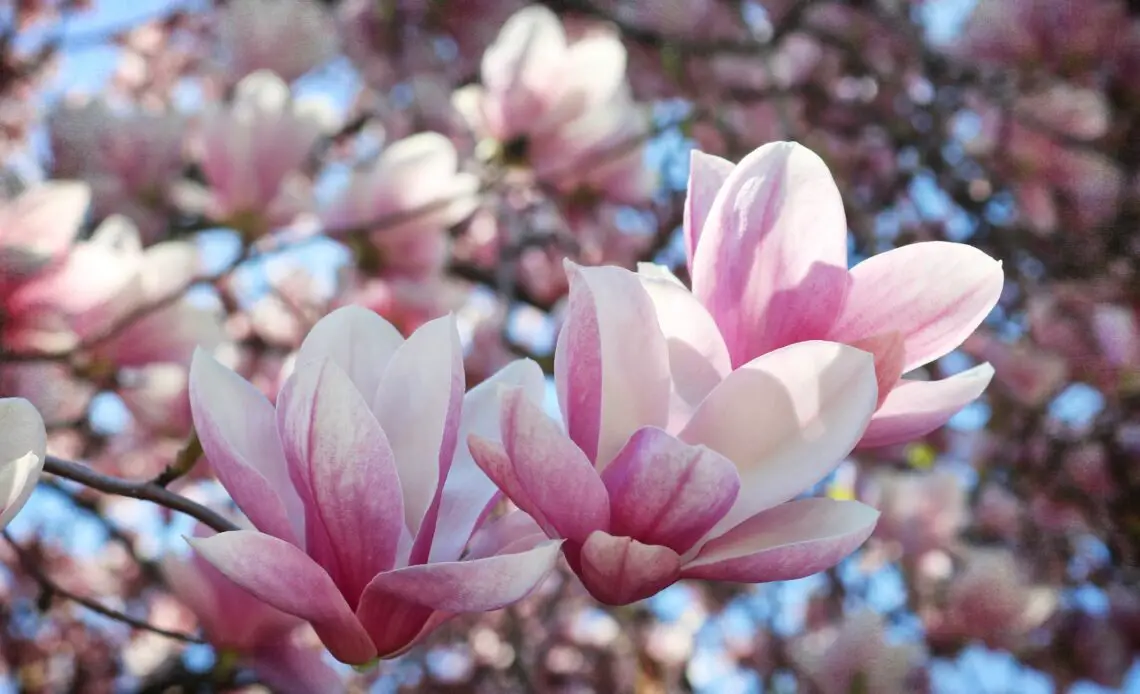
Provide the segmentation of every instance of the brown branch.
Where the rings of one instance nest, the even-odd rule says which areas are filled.
[[[189,516],[220,532],[241,529],[237,525],[220,514],[202,505],[150,482],[135,482],[99,473],[85,465],[65,460],[50,455],[45,458],[44,472],[75,481],[105,493],[148,501]]]
[[[62,587],[47,575],[43,570],[30,556],[28,550],[17,543],[5,529],[0,532],[16,553],[22,567],[40,586],[43,593],[49,601],[52,596],[59,596],[84,607],[91,611],[140,630],[146,631],[180,641],[199,644],[206,643],[204,640],[186,633],[164,629],[106,606],[95,600],[70,591]]]

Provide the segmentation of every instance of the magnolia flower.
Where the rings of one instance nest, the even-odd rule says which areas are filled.
[[[314,101],[293,101],[288,85],[273,73],[262,70],[247,76],[237,84],[233,103],[228,108],[215,108],[204,116],[198,154],[209,189],[203,190],[187,185],[180,187],[179,196],[184,207],[206,214],[209,218],[226,223],[252,237],[257,237],[288,223],[309,205],[307,185],[300,171],[329,121],[321,104]]]
[[[446,259],[447,243],[446,230],[472,213],[478,204],[479,178],[472,173],[458,172],[459,160],[454,145],[445,137],[436,133],[420,133],[391,144],[368,170],[355,173],[349,182],[347,190],[322,213],[322,222],[333,236],[355,229],[372,230],[371,238],[378,250],[383,267],[414,275],[422,275],[441,268]]]
[[[937,470],[930,473],[896,472],[878,472],[860,495],[863,501],[879,509],[882,515],[875,532],[876,536],[899,543],[904,553],[916,559],[925,552],[950,546],[969,520],[966,491],[958,477],[949,471]]]
[[[179,558],[168,556],[162,560],[163,575],[173,594],[194,613],[207,640],[221,652],[235,654],[256,672],[260,680],[284,694],[332,694],[345,691],[345,686],[336,672],[323,661],[321,651],[297,644],[298,631],[305,626],[302,620],[274,609],[228,579],[199,557]],[[195,533],[195,537],[208,537],[213,533],[200,526]]]
[[[178,113],[113,112],[103,100],[95,100],[79,105],[64,105],[52,113],[49,120],[54,172],[58,175],[80,177],[91,186],[93,212],[98,219],[117,213],[127,216],[138,226],[144,239],[152,242],[166,232],[170,213],[169,195],[172,185],[181,175],[183,164],[183,142],[187,119]]]
[[[736,165],[718,157],[693,151],[684,226],[693,292],[718,327],[735,367],[787,345],[810,340],[832,340],[874,353],[880,405],[860,445],[881,446],[907,441],[934,430],[983,392],[994,373],[987,363],[940,381],[900,379],[904,374],[946,355],[971,334],[996,304],[1003,285],[1001,264],[969,245],[944,242],[913,243],[873,257],[847,270],[847,228],[841,195],[824,162],[811,151],[795,143],[781,142],[762,146]]]
[[[90,190],[88,186],[75,182],[52,181],[26,191],[14,199],[0,204],[0,298],[14,290],[19,284],[50,264],[64,257],[79,228],[90,201]]]
[[[645,598],[682,578],[756,582],[794,579],[831,567],[862,544],[872,531],[878,512],[858,502],[817,498],[789,501],[828,475],[859,440],[876,405],[876,385],[872,356],[849,346],[818,341],[788,346],[730,370],[728,351],[706,312],[679,283],[658,279],[646,284],[635,274],[618,267],[572,268],[567,316],[555,349],[555,378],[565,431],[519,390],[507,392],[501,419],[502,444],[477,434],[470,437],[471,451],[480,467],[520,509],[531,515],[550,538],[561,538],[567,561],[598,601],[621,605]],[[655,314],[654,303],[670,307]]]
[[[220,9],[218,38],[229,78],[236,81],[257,70],[269,70],[287,81],[293,81],[334,57],[337,52],[338,37],[332,18],[319,3],[308,0],[232,0]]]
[[[27,400],[20,398],[2,398],[0,402],[0,504],[0,528],[4,528],[24,506],[33,492],[45,462],[47,442],[47,436],[44,422],[36,409]]]
[[[893,645],[886,642],[882,617],[868,610],[846,617],[841,624],[826,627],[796,640],[789,649],[791,658],[810,678],[822,694],[850,694],[854,692],[874,692],[884,694],[898,694],[912,690],[907,687],[907,679],[920,663],[922,654],[914,645]]]
[[[216,475],[257,530],[237,530],[190,542],[203,558],[232,580],[275,608],[309,621],[336,659],[355,665],[402,652],[456,613],[493,610],[523,598],[540,583],[556,562],[560,543],[547,541],[518,513],[483,529],[465,556],[463,551],[497,494],[457,442],[472,432],[494,435],[502,385],[520,385],[536,402],[542,398],[543,380],[536,363],[518,361],[464,397],[462,352],[452,316],[428,322],[405,341],[388,322],[358,306],[333,311],[314,326],[298,351],[295,370],[281,389],[275,407],[243,379],[200,352],[192,364],[190,393],[194,424]]]
[[[641,202],[653,192],[655,181],[643,163],[640,144],[649,124],[632,100],[625,78],[627,53],[618,36],[607,31],[593,31],[570,44],[557,14],[537,4],[518,11],[504,24],[494,44],[484,54],[481,67],[482,85],[471,85],[454,92],[453,104],[475,132],[496,141],[509,164],[521,159],[530,165],[539,177],[567,191],[584,185],[607,197],[627,203]]]

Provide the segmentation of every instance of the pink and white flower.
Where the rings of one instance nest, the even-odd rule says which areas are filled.
[[[495,436],[502,386],[519,385],[536,402],[542,397],[542,373],[533,362],[516,362],[464,397],[462,351],[453,317],[447,316],[427,323],[405,340],[388,322],[360,307],[347,307],[331,313],[315,325],[299,349],[295,369],[272,404],[243,379],[200,352],[191,368],[191,404],[196,430],[216,475],[257,530],[238,530],[190,541],[203,558],[232,580],[275,608],[309,621],[335,658],[354,665],[401,653],[454,614],[497,609],[527,596],[544,578],[557,560],[560,542],[549,542],[519,513],[482,528],[466,555],[463,551],[498,495],[458,442],[474,432]]]

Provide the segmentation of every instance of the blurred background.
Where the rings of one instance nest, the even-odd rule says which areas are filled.
[[[521,355],[535,359],[549,374],[567,288],[563,259],[585,264],[659,262],[687,279],[682,223],[690,149],[735,161],[768,141],[797,140],[823,157],[844,195],[851,263],[911,242],[945,239],[974,245],[1002,261],[1007,283],[999,306],[963,347],[911,377],[942,378],[987,361],[996,369],[991,388],[945,427],[911,444],[857,452],[819,487],[819,494],[864,500],[883,512],[873,539],[836,569],[799,581],[751,586],[681,583],[629,608],[602,609],[564,572],[528,600],[501,612],[454,620],[414,652],[364,672],[334,665],[354,692],[819,692],[823,694],[1140,692],[1140,181],[1140,4],[1131,0],[555,0],[537,3],[556,18],[523,49],[508,20],[529,4],[510,0],[5,0],[0,7],[0,393],[32,399],[49,423],[49,452],[131,481],[164,478],[172,490],[222,509],[229,500],[188,442],[187,367],[194,346],[204,346],[273,397],[307,328],[338,305],[365,304],[406,333],[449,310],[459,317],[469,386]],[[180,692],[267,691],[241,643],[168,580],[194,525],[162,508],[46,476],[0,548],[0,692]],[[48,180],[86,182],[91,202],[77,206],[32,197]],[[537,106],[495,100],[513,80],[529,80]],[[144,623],[132,626],[82,607],[72,596],[94,600]],[[189,644],[145,626],[204,636]],[[198,464],[171,472],[175,459]]]

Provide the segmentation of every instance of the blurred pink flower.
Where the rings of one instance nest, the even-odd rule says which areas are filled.
[[[82,178],[92,189],[94,215],[101,219],[113,214],[126,215],[137,225],[144,240],[151,243],[166,234],[173,205],[169,198],[171,186],[181,175],[183,164],[183,139],[186,126],[185,118],[177,113],[115,112],[104,101],[94,100],[81,104],[65,104],[55,110],[48,119],[55,175]]]
[[[331,119],[324,104],[318,101],[293,100],[288,85],[270,71],[258,71],[242,79],[236,87],[233,103],[228,106],[211,108],[203,117],[196,149],[209,189],[201,189],[187,184],[179,187],[179,201],[185,208],[231,226],[252,239],[287,224],[310,206],[309,182],[302,173],[302,168]]]
[[[521,385],[536,401],[542,398],[543,377],[536,364],[519,361],[464,397],[462,355],[453,318],[446,317],[427,323],[405,341],[392,325],[365,309],[347,306],[328,315],[314,326],[299,350],[294,371],[278,395],[276,408],[248,383],[201,352],[191,369],[191,402],[195,425],[213,470],[258,531],[238,530],[191,542],[200,555],[236,583],[274,607],[309,621],[334,657],[355,665],[401,653],[456,613],[494,610],[529,594],[555,565],[560,542],[546,542],[536,528],[508,517],[482,530],[465,557],[463,552],[497,494],[458,442],[474,431],[494,436],[502,386]]]
[[[615,201],[633,204],[646,201],[656,187],[656,178],[643,161],[643,145],[650,124],[633,100],[625,80],[626,52],[619,38],[613,32],[594,29],[570,44],[560,19],[547,8],[534,4],[511,16],[484,55],[481,69],[482,85],[470,85],[455,92],[452,103],[477,134],[495,141],[506,164],[529,164],[538,178],[568,192],[584,187]]]
[[[665,279],[648,282],[621,267],[571,267],[569,309],[555,352],[555,380],[566,431],[516,389],[505,394],[501,426],[503,444],[476,435],[470,438],[471,452],[482,469],[520,509],[533,516],[549,537],[565,539],[564,555],[593,596],[606,604],[626,604],[652,595],[681,578],[752,582],[789,580],[827,569],[860,546],[873,529],[878,513],[862,503],[819,498],[789,501],[825,477],[856,444],[874,410],[876,390],[872,356],[841,344],[814,342],[790,346],[730,371],[727,350],[704,310],[680,284]],[[655,312],[655,302],[671,309]]]
[[[338,35],[331,15],[315,0],[231,0],[219,10],[217,32],[222,59],[228,79],[231,84],[258,70],[267,70],[276,74],[289,83],[333,58],[338,52]]]
[[[90,201],[90,190],[88,186],[74,182],[51,181],[29,189],[13,199],[0,204],[0,295],[5,294],[49,265],[65,257],[79,229]]]
[[[274,609],[228,579],[207,562],[196,555],[185,559],[167,555],[162,562],[163,574],[173,594],[195,614],[205,638],[223,654],[232,653],[248,663],[261,680],[283,694],[334,694],[347,691],[339,675],[322,660],[322,651],[298,643],[298,631],[304,628],[303,620]],[[194,534],[198,538],[210,537],[215,533],[199,525]]]
[[[1035,407],[1045,404],[1069,381],[1069,367],[1064,359],[1050,352],[1043,351],[1027,340],[1012,343],[1001,340],[985,331],[979,331],[965,340],[962,346],[964,352],[992,365],[999,388],[1023,405]]]
[[[861,501],[879,509],[881,516],[875,531],[876,536],[899,543],[905,555],[912,559],[930,550],[947,548],[957,541],[959,533],[965,526],[969,518],[965,488],[957,476],[947,471],[938,470],[928,473],[900,472],[879,472],[874,475],[860,494]]]
[[[1057,596],[1051,588],[1033,586],[1022,573],[1016,556],[1004,549],[974,549],[967,555],[965,567],[950,579],[943,611],[935,615],[928,615],[927,628],[931,642],[942,642],[960,640],[979,640],[992,648],[1008,648],[1014,646],[1027,632],[1043,623],[1053,612],[1057,604]]]
[[[0,528],[4,528],[28,501],[37,483],[45,461],[47,444],[47,436],[43,419],[30,402],[21,398],[0,398]]]
[[[877,255],[847,270],[847,227],[841,195],[823,160],[799,144],[783,142],[762,146],[737,164],[697,151],[693,151],[684,226],[693,293],[715,321],[735,366],[785,346],[808,340],[832,340],[873,352],[879,384],[879,408],[860,444],[865,447],[882,446],[914,439],[942,426],[951,416],[982,393],[994,373],[987,363],[939,381],[906,380],[900,376],[948,354],[976,329],[998,301],[1004,281],[1001,264],[970,245],[942,242],[915,243]]]
[[[921,664],[924,655],[916,644],[891,645],[886,641],[882,617],[874,612],[866,610],[845,617],[840,624],[830,625],[801,637],[791,644],[789,656],[823,694],[850,694],[854,692],[873,692],[879,694],[901,694],[912,690],[907,680]]]
[[[368,170],[354,173],[345,192],[320,214],[327,233],[334,237],[345,235],[354,230],[371,231],[370,238],[380,254],[380,262],[384,269],[420,277],[440,270],[446,259],[447,243],[446,230],[471,214],[479,203],[479,180],[474,174],[458,171],[459,157],[449,139],[436,133],[421,133],[390,144]]]

